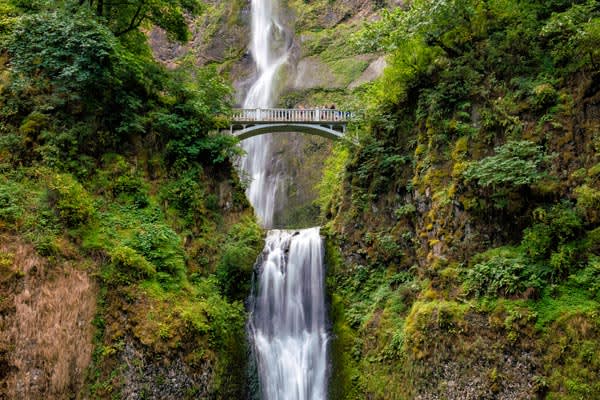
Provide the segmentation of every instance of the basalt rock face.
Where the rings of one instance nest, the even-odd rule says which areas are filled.
[[[380,3],[364,0],[312,1],[291,1],[282,3],[284,24],[290,29],[290,56],[278,79],[279,107],[329,107],[333,105],[340,109],[353,109],[351,90],[376,78],[381,74],[386,62],[380,54],[367,54],[355,55],[347,40],[350,35],[358,30],[365,21],[376,19],[383,8],[399,6],[396,2]],[[189,44],[181,45],[169,41],[163,32],[157,29],[150,32],[149,39],[156,57],[167,65],[175,67],[182,58],[191,56],[200,65],[217,64],[219,68],[228,72],[235,90],[236,103],[241,104],[255,76],[254,66],[248,49],[250,14],[250,3],[237,1],[232,2],[214,1],[208,2],[207,11],[199,18],[189,22],[193,37]],[[283,176],[282,185],[277,192],[276,213],[274,222],[276,226],[312,226],[318,224],[318,211],[313,203],[316,197],[315,185],[320,179],[323,161],[331,151],[331,143],[321,138],[295,134],[275,134],[272,139],[273,151],[270,173]]]
[[[192,39],[186,43],[178,43],[171,40],[161,28],[154,28],[148,34],[149,42],[153,50],[155,58],[168,66],[173,67],[184,57],[192,57],[199,66],[214,63],[226,65],[230,62],[244,64],[245,50],[248,46],[250,9],[250,3],[241,0],[227,1],[212,0],[206,2],[204,11],[199,17],[187,19]]]
[[[598,258],[598,219],[583,206],[583,193],[599,193],[598,179],[592,177],[598,164],[599,121],[594,114],[599,101],[597,74],[581,73],[556,89],[574,101],[555,116],[553,124],[539,124],[531,111],[516,113],[524,127],[523,138],[545,144],[547,154],[554,154],[546,169],[552,179],[530,187],[521,187],[505,195],[503,204],[480,206],[490,198],[462,179],[463,167],[487,156],[506,139],[501,132],[492,147],[479,137],[449,139],[448,143],[433,145],[435,127],[416,124],[409,134],[394,136],[394,152],[390,157],[407,155],[410,159],[384,174],[367,172],[375,158],[386,151],[369,141],[354,157],[344,174],[343,195],[330,207],[328,253],[335,338],[332,344],[335,365],[330,399],[493,399],[574,398],[581,392],[599,394],[600,364],[581,361],[588,350],[596,351],[600,324],[597,315],[598,299],[593,288],[583,289],[577,277]],[[532,232],[550,225],[539,213],[561,211],[580,214],[570,244],[581,243],[579,256],[569,261],[569,274],[539,287],[534,282],[508,293],[488,286],[481,288],[481,298],[472,291],[474,270],[484,275],[496,260],[517,260],[525,265],[532,262],[522,255],[536,240]],[[477,110],[470,115],[473,127],[480,123]],[[550,259],[538,258],[540,265],[554,265]],[[565,379],[572,379],[570,389],[564,386]],[[557,343],[570,343],[558,351]],[[380,140],[383,132],[373,133]]]
[[[151,355],[143,346],[129,338],[125,341],[123,350],[120,355],[120,363],[127,366],[123,372],[122,379],[127,383],[121,392],[121,398],[131,400],[150,398],[170,400],[175,400],[193,397],[198,398],[207,398],[210,393],[214,371],[210,362],[202,362],[197,365],[192,365],[185,359],[183,354],[168,356],[157,354]]]

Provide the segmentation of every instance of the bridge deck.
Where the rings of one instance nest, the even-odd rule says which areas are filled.
[[[345,125],[354,118],[354,113],[332,109],[291,109],[275,108],[273,109],[237,109],[233,110],[232,121],[239,124],[266,124],[291,122],[296,123],[318,124],[339,125]]]

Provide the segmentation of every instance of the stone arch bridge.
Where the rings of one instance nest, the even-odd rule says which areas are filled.
[[[297,132],[317,135],[334,140],[349,139],[346,134],[347,123],[354,119],[354,113],[332,109],[293,109],[271,108],[269,109],[234,109],[230,127],[230,133],[241,140],[267,133],[284,132]]]

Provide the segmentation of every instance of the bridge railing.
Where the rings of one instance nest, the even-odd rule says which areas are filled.
[[[344,123],[350,121],[354,118],[354,113],[333,109],[295,109],[272,108],[268,109],[233,109],[232,120],[235,122],[291,122]]]

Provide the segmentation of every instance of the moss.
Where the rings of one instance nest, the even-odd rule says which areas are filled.
[[[557,399],[572,400],[596,396],[600,391],[600,362],[596,356],[600,352],[600,348],[597,338],[600,333],[600,322],[596,314],[572,313],[560,317],[551,327],[551,331],[542,342],[544,346],[544,363],[547,376],[544,381],[545,389],[548,399]]]
[[[355,57],[351,57],[333,61],[328,63],[331,68],[333,72],[340,80],[342,82],[342,86],[346,86],[348,85],[360,76],[363,71],[369,66],[369,62],[365,60],[360,60]]]
[[[461,329],[460,326],[464,316],[469,307],[468,305],[461,304],[454,302],[440,301],[420,302],[414,303],[406,320],[406,324],[404,330],[405,342],[407,346],[406,350],[416,359],[421,359],[430,355],[433,349],[428,346],[435,338],[428,334],[429,331],[445,332],[451,334],[456,334]]]
[[[49,177],[48,188],[49,190],[48,201],[56,210],[60,219],[68,226],[72,227],[80,225],[89,221],[95,212],[91,197],[82,185],[69,174],[53,174]]]
[[[454,147],[452,151],[452,159],[456,161],[458,161],[462,160],[466,157],[468,149],[469,139],[469,138],[464,136],[457,139],[457,140],[454,145]]]
[[[574,191],[577,199],[577,208],[578,212],[585,216],[587,221],[590,223],[595,223],[600,222],[600,191],[593,188],[587,185],[578,186]]]
[[[140,278],[148,278],[153,277],[156,273],[156,268],[142,256],[132,249],[126,246],[119,246],[111,251],[111,261],[116,264],[118,268],[125,270],[129,274],[133,274]]]
[[[357,387],[356,383],[361,374],[353,355],[353,346],[357,338],[349,326],[345,322],[344,307],[340,297],[334,294],[331,299],[330,318],[333,322],[332,329],[332,339],[330,343],[330,352],[331,356],[332,372],[329,383],[329,398],[333,400],[352,399],[357,399],[361,398],[360,391]]]
[[[49,116],[40,112],[34,111],[24,119],[19,129],[20,133],[28,137],[30,140],[35,141],[37,136],[41,131],[49,125]]]

